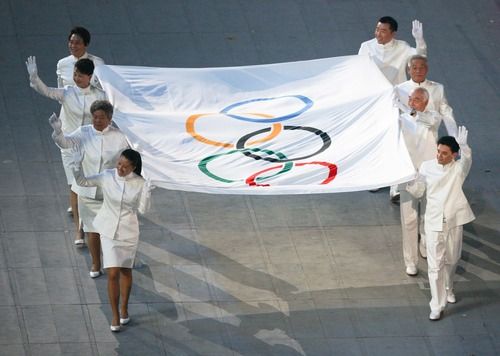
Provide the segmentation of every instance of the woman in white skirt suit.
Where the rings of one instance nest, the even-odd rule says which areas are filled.
[[[103,265],[107,269],[108,283],[108,293],[113,315],[111,325],[111,331],[119,331],[121,326],[128,323],[130,319],[128,312],[128,302],[132,284],[132,270],[139,240],[139,227],[137,212],[143,214],[149,209],[151,185],[141,175],[142,163],[140,153],[131,149],[127,149],[122,152],[115,169],[108,169],[97,175],[85,177],[79,168],[74,170],[76,184],[87,187],[97,186],[102,189],[104,201],[102,206],[93,222],[100,234],[103,256]],[[121,304],[119,309],[120,296]]]
[[[59,101],[62,105],[60,115],[62,125],[61,129],[64,134],[70,134],[82,125],[90,124],[92,120],[90,109],[91,104],[96,100],[105,99],[106,95],[102,90],[91,85],[91,80],[94,70],[94,63],[89,58],[84,58],[79,60],[74,64],[73,75],[74,84],[59,88],[47,87],[43,81],[39,78],[37,70],[36,57],[28,57],[26,64],[31,87],[40,94],[51,99]],[[70,187],[70,204],[76,231],[75,240],[75,245],[82,245],[84,241],[80,231],[80,222],[77,205],[78,199],[77,194],[71,190],[71,186],[73,179],[70,167],[72,156],[71,150],[61,148],[61,157],[66,176],[68,186]]]
[[[61,122],[54,113],[49,120],[54,130],[52,137],[59,147],[65,149],[71,149],[84,157],[82,162],[83,174],[87,176],[95,175],[107,169],[114,168],[120,156],[121,151],[129,147],[126,137],[120,130],[111,125],[113,112],[113,105],[104,99],[93,102],[90,108],[92,115],[92,124],[79,127],[69,135],[65,135],[61,129]],[[71,189],[78,195],[78,207],[79,215],[83,223],[83,229],[88,235],[88,245],[92,260],[92,265],[89,277],[95,278],[101,275],[101,249],[98,229],[93,225],[93,221],[103,202],[103,196],[102,189],[98,187],[83,187],[73,184]]]

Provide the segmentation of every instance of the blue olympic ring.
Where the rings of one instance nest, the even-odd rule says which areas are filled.
[[[303,113],[312,107],[313,101],[307,97],[300,95],[290,95],[286,96],[267,98],[262,98],[252,99],[232,104],[222,109],[220,113],[224,114],[235,119],[252,122],[261,123],[271,123],[283,121],[296,117]],[[229,113],[229,111],[239,106],[249,103],[253,102],[266,101],[278,99],[288,97],[296,98],[302,101],[305,105],[303,108],[293,113],[287,115],[271,118],[273,119],[261,119],[245,117]]]

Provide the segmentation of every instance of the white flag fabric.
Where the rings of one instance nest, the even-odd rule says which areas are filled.
[[[398,110],[392,104],[393,88],[367,56],[347,56],[315,60],[252,66],[213,68],[158,68],[102,65],[96,68],[96,74],[115,109],[113,120],[142,155],[144,175],[154,181],[155,185],[169,189],[211,193],[236,194],[300,194],[357,191],[392,185],[410,180],[415,173],[399,129]]]

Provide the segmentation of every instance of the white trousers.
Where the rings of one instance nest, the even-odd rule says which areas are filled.
[[[461,255],[462,248],[463,226],[459,226],[448,229],[447,225],[443,223],[443,231],[439,232],[426,230],[427,248],[428,276],[431,293],[430,309],[434,312],[441,312],[446,305],[447,291],[453,289],[453,280],[456,268]]]
[[[400,193],[400,211],[402,230],[402,234],[403,256],[406,267],[417,267],[419,258],[418,253],[418,236],[420,231],[421,243],[425,246],[424,220],[425,208],[425,201],[415,198],[405,190],[401,188]]]

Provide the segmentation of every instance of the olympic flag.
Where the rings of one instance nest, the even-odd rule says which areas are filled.
[[[398,110],[392,104],[392,87],[375,65],[366,56],[348,56],[305,61],[251,66],[216,68],[157,68],[102,65],[96,68],[96,74],[115,109],[113,120],[143,157],[144,175],[153,180],[155,185],[169,189],[211,193],[238,194],[298,194],[342,192],[364,190],[396,184],[410,180],[415,173],[398,126]]]

